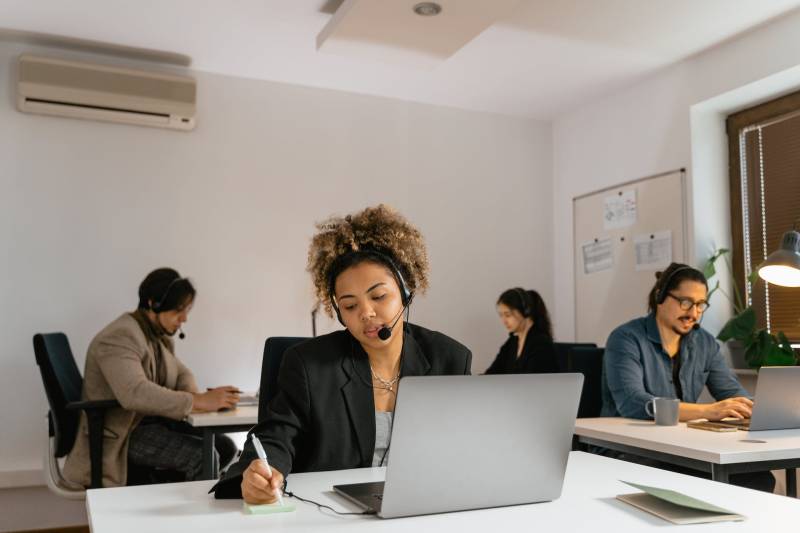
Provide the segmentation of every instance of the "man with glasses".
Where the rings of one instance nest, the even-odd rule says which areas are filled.
[[[658,278],[648,297],[649,315],[631,321],[615,329],[608,338],[604,356],[603,401],[602,416],[619,416],[642,419],[650,418],[645,410],[645,403],[656,397],[667,397],[680,399],[679,416],[681,421],[703,418],[710,420],[719,420],[726,417],[747,418],[751,415],[752,402],[728,366],[714,337],[700,327],[700,318],[709,305],[707,301],[707,281],[701,272],[684,264],[672,263]],[[717,402],[708,404],[700,404],[696,402],[706,385]]]
[[[700,327],[701,316],[708,307],[708,282],[701,272],[684,264],[672,263],[658,278],[648,297],[649,314],[617,327],[609,336],[604,354],[602,392],[603,397],[602,416],[650,419],[644,405],[656,396],[679,399],[679,419],[683,421],[701,418],[716,420],[728,417],[750,418],[753,403],[727,364],[714,337]],[[731,475],[731,483],[770,492],[774,489],[774,477],[768,472]],[[692,471],[654,461],[622,454],[618,458],[697,475]],[[696,403],[705,386],[717,402],[705,404]],[[597,450],[605,455],[614,454],[608,450]]]

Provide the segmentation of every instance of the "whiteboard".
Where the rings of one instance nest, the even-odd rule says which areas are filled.
[[[685,262],[687,254],[685,184],[685,171],[682,169],[648,177],[591,193],[573,199],[575,319],[575,340],[579,342],[593,342],[602,347],[612,330],[631,319],[645,315],[647,310],[647,297],[656,280],[655,273],[663,270],[670,261]]]

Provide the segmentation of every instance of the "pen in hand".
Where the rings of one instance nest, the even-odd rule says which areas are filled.
[[[263,461],[269,475],[272,476],[272,470],[269,464],[266,453],[259,439],[258,439],[253,432],[250,436],[254,447],[259,459]],[[277,497],[280,505],[283,506],[284,504],[282,496],[282,493],[280,489],[276,489]]]

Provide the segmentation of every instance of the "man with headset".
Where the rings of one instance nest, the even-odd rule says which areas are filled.
[[[128,480],[128,464],[182,473],[186,480],[196,479],[202,470],[202,435],[182,420],[191,412],[210,411],[234,407],[238,401],[238,390],[228,385],[200,393],[191,371],[176,357],[172,337],[177,333],[184,338],[181,328],[193,306],[196,292],[191,282],[171,268],[161,268],[149,273],[139,286],[139,303],[136,311],[124,314],[103,329],[92,341],[87,352],[82,397],[86,400],[116,399],[122,407],[107,411],[104,424],[103,459],[103,487],[127,485],[129,481],[152,482],[160,479]],[[66,461],[64,472],[68,480],[83,486],[90,485],[89,448],[86,416],[82,414],[75,444]],[[216,439],[218,458],[223,466],[232,460],[237,448],[229,438],[221,436]]]
[[[727,364],[714,337],[700,327],[700,318],[709,305],[707,300],[708,290],[706,277],[699,271],[684,264],[672,263],[658,278],[648,297],[648,315],[633,320],[616,328],[608,338],[603,359],[602,416],[609,417],[618,416],[641,419],[652,418],[644,406],[656,396],[679,399],[679,419],[683,421],[701,418],[719,420],[726,417],[750,418],[753,403],[747,392],[740,384]],[[772,492],[774,479],[769,472],[731,476],[731,482]],[[706,404],[696,403],[705,386],[717,402]]]

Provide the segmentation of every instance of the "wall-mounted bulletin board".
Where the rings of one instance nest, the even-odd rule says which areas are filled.
[[[610,332],[622,323],[645,314],[647,296],[655,281],[655,273],[664,269],[671,261],[684,262],[687,255],[685,184],[685,170],[681,169],[644,178],[573,198],[575,298],[575,340],[579,342],[593,342],[603,347]]]

